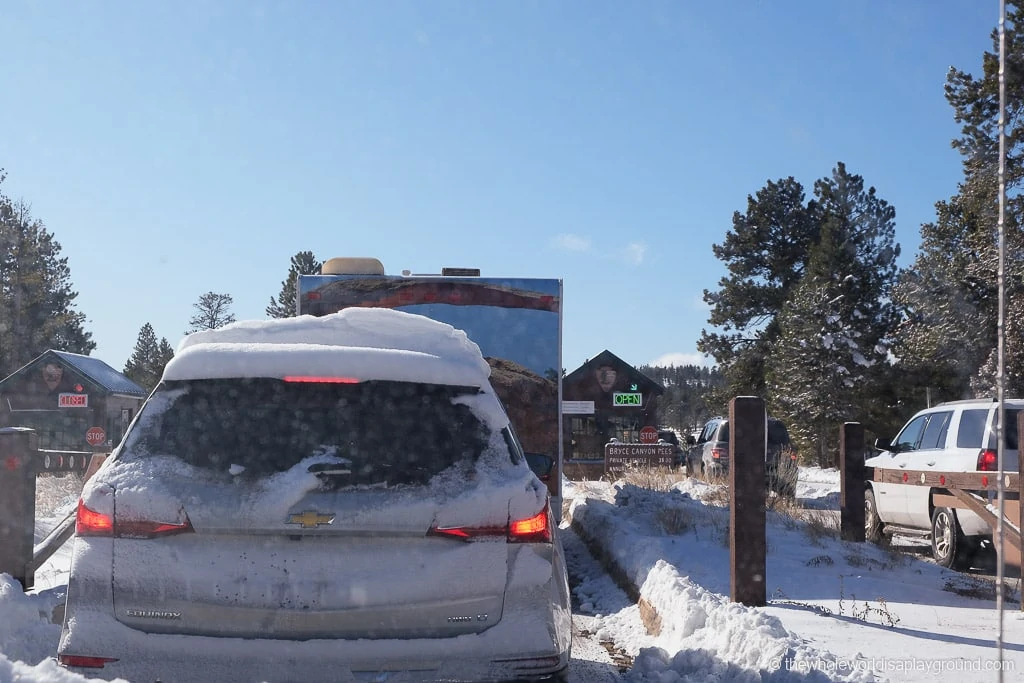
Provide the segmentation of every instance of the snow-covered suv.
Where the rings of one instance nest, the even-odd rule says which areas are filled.
[[[58,647],[58,662],[90,677],[137,681],[365,681],[568,680],[572,616],[564,550],[557,534],[547,487],[532,473],[507,415],[490,382],[491,367],[464,332],[422,316],[381,308],[350,308],[332,315],[240,322],[187,336],[120,446],[86,485],[79,503],[65,619]]]
[[[890,443],[875,443],[882,453],[866,460],[866,465],[889,470],[950,472],[997,471],[996,413],[998,404],[992,400],[965,400],[944,403],[918,411]],[[865,516],[866,534],[869,541],[881,542],[894,533],[931,536],[933,556],[940,565],[956,568],[968,566],[979,549],[991,546],[992,531],[986,522],[969,510],[935,505],[933,496],[946,490],[910,484],[868,482],[865,492]],[[1024,407],[1024,399],[1005,400],[1005,440],[1004,469],[1017,472],[1017,415]]]

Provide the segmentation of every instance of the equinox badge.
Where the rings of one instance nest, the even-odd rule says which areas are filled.
[[[128,608],[126,611],[127,616],[131,617],[155,619],[176,620],[181,619],[181,612],[175,611],[148,610]]]
[[[289,515],[286,524],[297,524],[304,528],[316,528],[323,524],[328,525],[332,523],[335,518],[335,514],[321,514],[313,510]]]

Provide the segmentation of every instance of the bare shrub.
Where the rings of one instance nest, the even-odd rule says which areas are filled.
[[[721,507],[728,507],[731,502],[731,492],[729,486],[721,485],[710,489],[701,495],[701,501],[706,504]]]
[[[880,623],[894,628],[900,621],[900,617],[890,610],[884,597],[877,598],[877,605],[872,605],[866,600],[859,606],[855,595],[850,595],[852,605],[850,609],[850,616],[861,621],[870,622],[872,616],[878,617]],[[840,584],[839,615],[845,617],[847,606],[843,579],[843,575],[839,575]]]
[[[709,484],[716,485],[728,486],[729,482],[729,478],[728,473],[717,470],[708,470],[701,475],[700,478]]]
[[[673,535],[680,535],[692,529],[695,525],[691,512],[687,509],[682,507],[674,506],[659,508],[655,514],[656,520],[659,526],[666,534]]]
[[[791,497],[778,495],[769,495],[766,499],[766,509],[777,513],[791,519],[802,520],[805,514],[805,510],[801,508],[797,500]]]
[[[824,545],[824,540],[830,538],[838,538],[839,522],[839,511],[822,511],[806,516],[804,529],[805,533],[812,544],[818,546]]]
[[[790,499],[795,498],[799,472],[797,460],[791,457],[792,452],[788,449],[782,453],[777,466],[769,473],[768,482],[769,489],[774,492],[780,497]]]
[[[962,596],[986,600],[996,600],[997,586],[996,582],[967,575],[957,575],[945,579],[943,590]],[[1010,585],[1003,583],[1003,599],[1007,601],[1013,600],[1014,590]]]
[[[638,487],[660,492],[669,492],[676,483],[685,479],[685,475],[678,471],[665,468],[656,468],[639,467],[627,469],[618,477],[627,483]]]
[[[570,498],[563,496],[561,506],[561,520],[571,520],[571,508],[573,500]]]
[[[819,555],[812,558],[805,563],[806,566],[811,567],[815,567],[824,565],[827,566],[831,566],[834,564],[834,560],[828,555]]]

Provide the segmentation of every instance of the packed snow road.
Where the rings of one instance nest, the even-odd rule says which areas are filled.
[[[636,628],[643,629],[636,607],[625,594],[604,571],[572,529],[564,525],[559,531],[566,553],[570,584],[573,600],[573,638],[570,683],[610,683],[623,680],[622,673],[628,670],[633,660],[612,642],[599,636],[596,614],[607,614],[633,608]]]

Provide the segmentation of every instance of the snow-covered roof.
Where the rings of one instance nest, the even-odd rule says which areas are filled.
[[[322,317],[309,316],[234,323],[218,329],[198,332],[185,337],[180,343],[175,356],[165,369],[164,378],[170,380],[203,378],[311,376],[340,376],[366,380],[375,379],[489,387],[490,368],[476,344],[462,331],[423,316],[381,308],[352,308]]]

